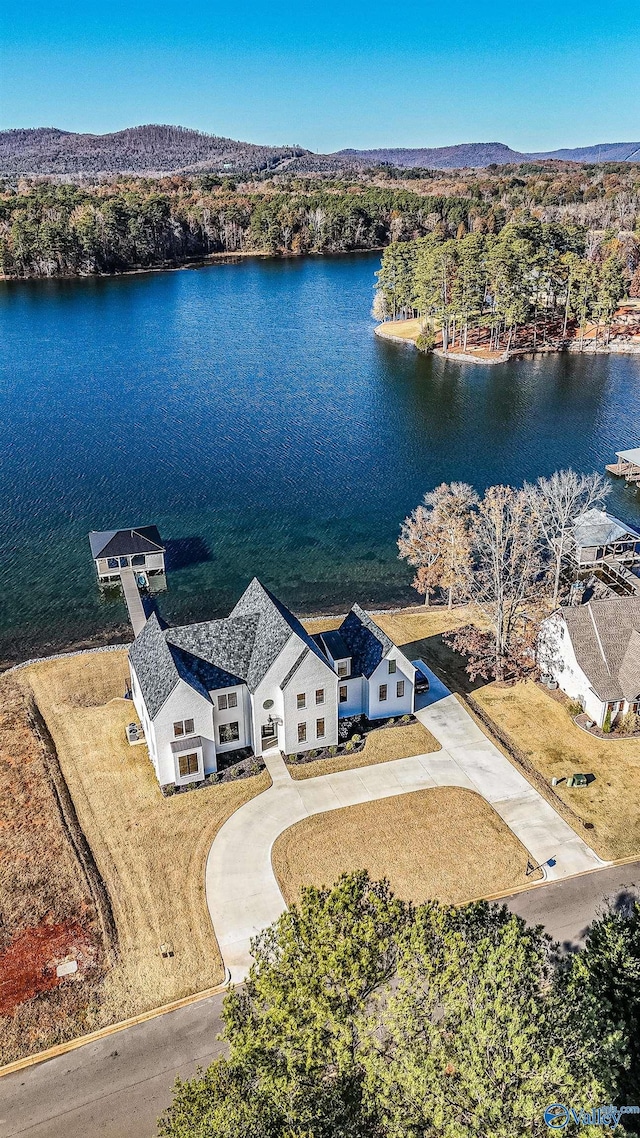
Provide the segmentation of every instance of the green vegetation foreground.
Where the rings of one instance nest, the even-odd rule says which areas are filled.
[[[174,1103],[159,1124],[163,1138],[468,1138],[513,1138],[548,1135],[543,1111],[553,1102],[587,1110],[608,1103],[637,1104],[640,1091],[640,910],[605,915],[593,926],[585,949],[563,965],[556,962],[548,936],[503,909],[483,902],[456,909],[429,902],[416,908],[393,897],[386,882],[371,882],[365,872],[343,876],[332,890],[305,889],[301,901],[254,941],[255,962],[245,989],[230,992],[223,1009],[230,1054],[190,1081],[176,1083]],[[609,1127],[580,1126],[584,1138],[613,1133]],[[577,1133],[572,1121],[564,1133]]]

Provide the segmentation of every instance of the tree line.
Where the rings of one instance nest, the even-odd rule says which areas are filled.
[[[10,278],[123,272],[129,269],[185,263],[216,253],[256,252],[274,254],[325,253],[378,248],[393,240],[419,236],[438,223],[455,230],[468,214],[469,203],[462,199],[419,195],[403,189],[364,187],[281,191],[239,188],[230,180],[207,175],[199,179],[129,179],[118,185],[81,186],[69,184],[38,183],[0,194],[0,271]]]
[[[588,322],[594,322],[607,338],[614,314],[631,281],[629,269],[612,242],[599,246],[595,257],[587,256],[587,232],[580,225],[542,222],[531,217],[511,220],[497,233],[467,233],[462,224],[455,239],[448,236],[441,226],[424,238],[392,244],[384,250],[373,312],[378,319],[420,317],[424,329],[418,345],[427,350],[435,346],[437,333],[444,350],[457,347],[464,352],[470,344],[488,341],[489,350],[508,352],[526,342],[532,349],[566,340],[569,324],[578,325],[582,338]]]
[[[471,624],[446,637],[449,644],[467,657],[469,675],[501,680],[535,674],[539,618],[557,607],[561,594],[562,576],[570,551],[574,521],[586,510],[603,505],[610,489],[599,474],[581,475],[569,469],[518,488],[499,485],[489,487],[481,498],[468,483],[444,483],[425,494],[423,500],[403,522],[398,542],[399,556],[416,569],[413,585],[427,603],[434,590],[446,595],[449,607],[456,601],[472,602],[483,616],[483,628]]]
[[[607,911],[590,927],[585,948],[561,960],[541,927],[531,928],[505,908],[483,902],[455,908],[430,901],[415,907],[394,897],[386,882],[372,882],[364,872],[343,876],[333,889],[306,888],[300,901],[252,943],[254,962],[247,983],[226,996],[223,1014],[228,1055],[175,1088],[173,1103],[158,1126],[163,1138],[470,1138],[547,1138],[546,1110],[553,1104],[567,1104],[567,1134],[583,1134],[587,1138],[637,1130],[637,1116],[622,1115],[623,1131],[605,1104],[640,1104],[640,907]],[[587,1113],[602,1108],[592,1126]]]

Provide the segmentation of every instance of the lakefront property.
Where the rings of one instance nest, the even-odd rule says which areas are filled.
[[[289,754],[338,744],[338,719],[361,716],[376,720],[413,713],[416,669],[393,642],[361,607],[355,604],[338,629],[313,636],[267,588],[254,578],[227,618],[169,629],[153,612],[129,650],[132,697],[142,725],[156,776],[162,785],[186,786],[218,770],[218,756],[247,747],[258,756],[275,747]]]

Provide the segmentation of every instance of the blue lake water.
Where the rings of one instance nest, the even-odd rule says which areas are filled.
[[[378,257],[370,254],[331,258],[245,261],[193,270],[94,280],[0,284],[0,661],[19,658],[104,633],[108,638],[126,627],[123,603],[99,597],[87,540],[88,530],[155,523],[172,545],[172,567],[160,607],[170,621],[199,619],[226,613],[254,572],[300,613],[360,602],[374,607],[412,598],[411,571],[396,557],[397,528],[425,491],[441,480],[465,479],[480,489],[496,481],[520,482],[563,466],[602,470],[618,448],[640,444],[640,358],[618,356],[552,357],[485,368],[447,363],[374,338],[370,309]],[[640,522],[640,494],[616,481],[610,507],[630,521]]]

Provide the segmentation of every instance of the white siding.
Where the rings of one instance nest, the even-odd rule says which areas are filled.
[[[156,716],[153,723],[157,753],[157,761],[156,772],[161,785],[171,783],[182,784],[202,778],[205,773],[211,773],[217,769],[214,745],[212,704],[182,680],[178,684]],[[175,739],[173,722],[194,719],[194,737],[200,735],[203,741],[204,770],[198,774],[180,780],[177,759],[171,748],[171,744]]]
[[[368,691],[366,678],[360,676],[345,679],[338,678],[337,687],[338,695],[340,687],[347,686],[347,702],[338,702],[338,716],[341,718],[367,714],[368,706]]]
[[[560,614],[556,613],[542,623],[540,634],[539,651],[539,664],[544,675],[549,675],[557,682],[560,689],[571,699],[581,702],[587,714],[601,727],[606,711],[606,706],[592,688],[590,682],[577,661],[565,621]]]
[[[337,744],[337,678],[328,664],[320,659],[310,650],[302,663],[291,678],[283,692],[279,687],[306,646],[293,634],[252,696],[254,727],[254,751],[261,754],[261,725],[267,721],[269,715],[278,721],[278,747],[286,753],[292,753],[317,746],[315,727],[317,718],[325,718],[325,745]],[[298,743],[298,723],[307,723],[307,739],[305,743]],[[317,688],[325,688],[325,704],[316,708],[315,692]],[[302,711],[297,709],[297,693],[306,693],[306,706]],[[274,706],[269,709],[264,709],[264,701],[273,700]]]
[[[415,668],[395,646],[380,663],[368,680],[368,715],[370,719],[393,717],[412,713],[414,709],[414,694]],[[382,702],[379,697],[379,691],[382,684],[387,684],[387,699]],[[404,682],[404,694],[400,697],[396,695],[398,682]],[[396,661],[396,672],[389,673],[389,659]]]
[[[221,753],[252,745],[252,734],[250,710],[245,700],[246,684],[237,686],[211,691],[213,718],[215,729],[215,748],[217,753]],[[227,724],[238,722],[239,732],[239,740],[228,743],[221,743],[219,729],[221,725]],[[238,705],[234,708],[219,709],[219,696],[228,698],[231,693],[236,695]]]

